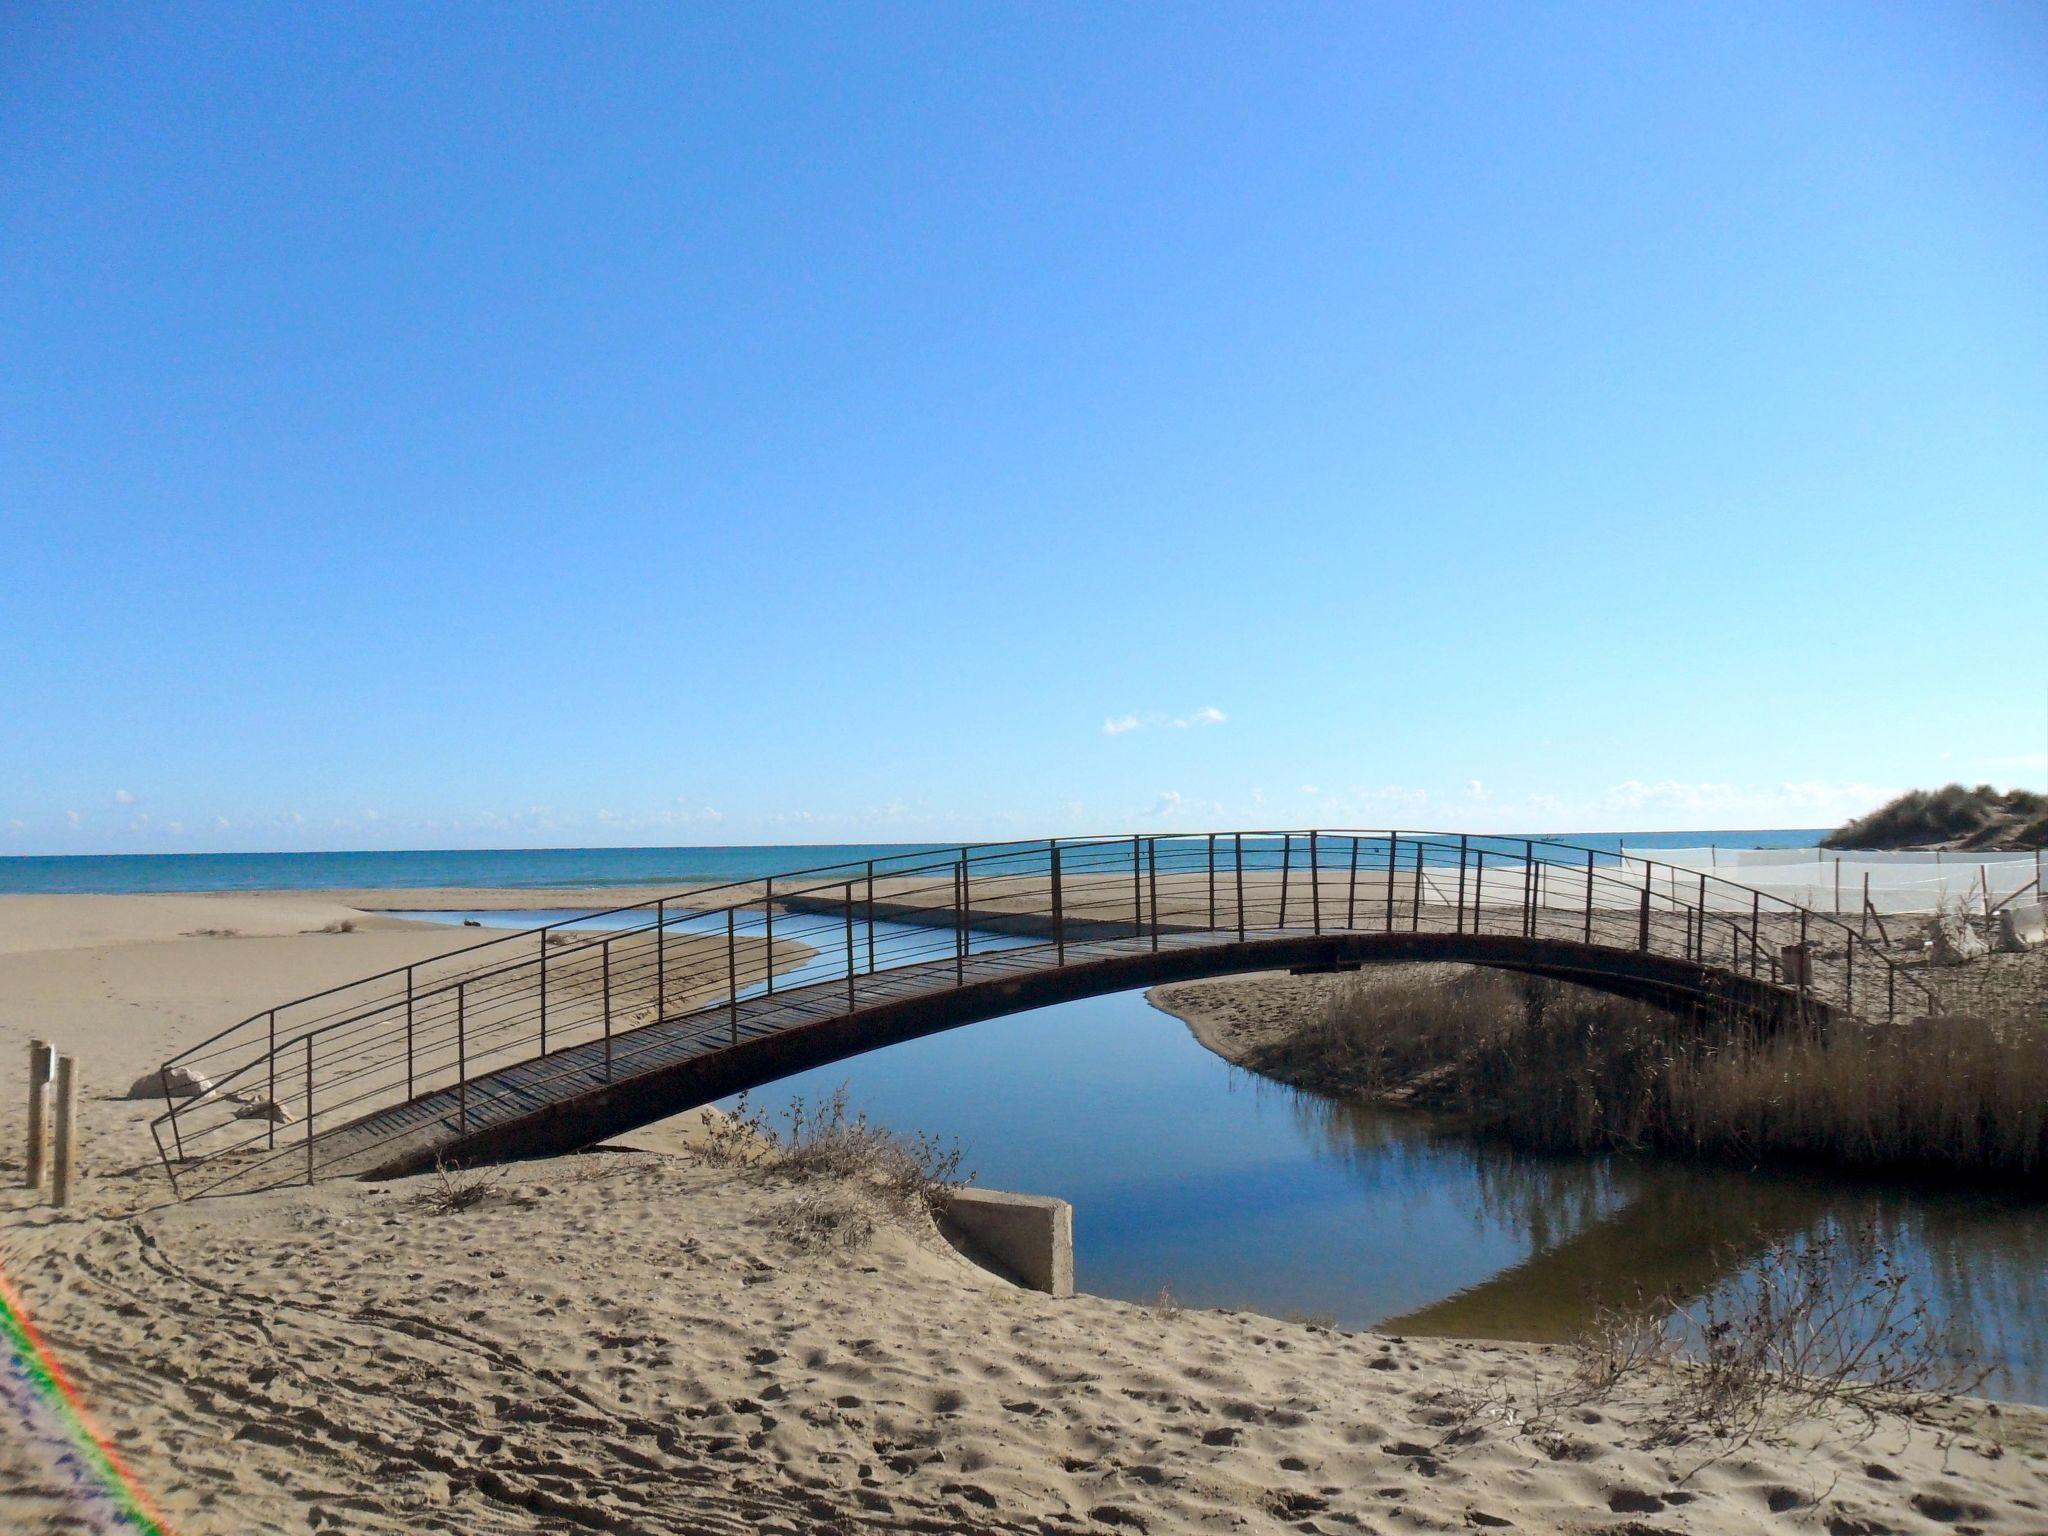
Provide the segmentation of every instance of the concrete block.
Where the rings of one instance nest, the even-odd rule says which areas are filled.
[[[1995,948],[2004,953],[2018,953],[2048,942],[2048,911],[2040,904],[2002,908],[1996,915],[1997,928]]]
[[[1073,1209],[1070,1203],[1056,1198],[969,1188],[955,1191],[939,1223],[946,1238],[969,1259],[1020,1286],[1060,1298],[1073,1296]]]

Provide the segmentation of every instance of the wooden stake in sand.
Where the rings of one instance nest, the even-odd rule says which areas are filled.
[[[55,1084],[55,1150],[52,1185],[52,1204],[60,1208],[69,1204],[76,1157],[76,1116],[77,1074],[75,1057],[59,1056],[56,1060]]]
[[[24,1183],[27,1188],[40,1190],[45,1180],[47,1158],[49,1085],[52,1073],[52,1048],[47,1042],[32,1040],[29,1049],[29,1095],[27,1129],[28,1142]]]

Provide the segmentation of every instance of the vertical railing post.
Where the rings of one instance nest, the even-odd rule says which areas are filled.
[[[844,895],[845,944],[848,1012],[854,1012],[856,1005],[855,980],[855,931],[853,886],[850,880],[845,886]]]
[[[1418,838],[1415,842],[1415,866],[1413,900],[1411,912],[1411,931],[1420,932],[1420,920],[1424,891],[1424,871],[1426,844]]]
[[[1592,942],[1593,919],[1593,897],[1595,878],[1595,853],[1588,849],[1586,861],[1586,881],[1584,915],[1583,941],[1588,944]]]
[[[665,1016],[665,900],[657,899],[657,988],[655,1022],[660,1022]]]
[[[1147,873],[1151,920],[1150,929],[1151,949],[1157,953],[1160,936],[1160,918],[1157,875],[1157,837],[1147,838]]]
[[[314,1138],[314,1036],[310,1031],[305,1037],[305,1087],[303,1102],[306,1136],[305,1140],[306,1178],[309,1185],[314,1182],[315,1159]]]
[[[1534,937],[1534,929],[1536,863],[1533,854],[1533,842],[1525,839],[1524,900],[1523,931],[1524,937]]]
[[[870,975],[874,974],[876,967],[876,941],[874,911],[874,861],[871,857],[866,863],[865,909],[867,961],[867,970]]]
[[[1208,919],[1207,928],[1213,932],[1217,925],[1216,892],[1216,835],[1211,833],[1207,835],[1206,858]]]
[[[1050,850],[1051,911],[1057,964],[1064,965],[1065,944],[1062,881],[1062,852],[1057,840],[1052,840]]]
[[[611,974],[611,941],[607,939],[601,942],[601,979],[604,1043],[605,1081],[609,1083],[612,1079],[612,997]]]
[[[773,949],[772,875],[764,878],[764,894],[763,898],[765,930],[764,968],[766,973],[764,990],[766,995],[772,995],[774,991],[775,970]]]
[[[1243,838],[1241,833],[1233,833],[1233,845],[1236,920],[1237,940],[1242,943],[1246,936],[1245,910],[1243,876]]]
[[[1461,935],[1464,931],[1464,912],[1469,846],[1468,835],[1460,834],[1460,858],[1455,903],[1455,930]]]
[[[271,1105],[277,1105],[276,1068],[276,1009],[271,1009],[268,1016],[268,1048],[266,1058],[268,1084],[266,1097]],[[410,967],[408,968],[407,1081],[407,1098],[412,1098],[412,1033],[411,1020],[412,1008]],[[268,1149],[274,1149],[276,1122],[275,1116],[266,1116],[266,1140]]]
[[[728,962],[729,1022],[729,1041],[734,1045],[738,1044],[737,1024],[738,992],[736,954],[736,913],[734,907],[728,906],[726,912]]]
[[[1639,927],[1639,950],[1646,953],[1650,947],[1650,925],[1651,891],[1647,882],[1642,890],[1640,898]]]
[[[1752,920],[1750,934],[1750,977],[1755,980],[1759,967],[1760,933],[1760,893],[1752,892]]]
[[[1807,1002],[1812,970],[1808,945],[1808,932],[1809,914],[1803,907],[1800,912],[1799,947],[1799,993],[1803,1011]]]
[[[964,848],[960,860],[956,863],[954,874],[955,896],[954,904],[955,916],[956,984],[964,983],[964,962],[966,951],[966,925],[965,920],[966,888],[966,859]]]
[[[1353,833],[1349,838],[1349,864],[1347,880],[1346,929],[1356,928],[1357,875],[1360,839]]]
[[[1482,914],[1484,878],[1484,848],[1474,850],[1473,916],[1472,932],[1476,935],[1482,932],[1483,912]]]
[[[468,1127],[466,1053],[466,983],[458,983],[457,992],[458,1054],[458,1101],[460,1127],[465,1133]]]
[[[1141,837],[1133,835],[1131,840],[1133,920],[1133,939],[1139,937],[1143,931],[1143,867]]]
[[[1309,832],[1309,878],[1311,898],[1313,932],[1320,937],[1322,930],[1320,905],[1319,856],[1319,832],[1313,829]]]
[[[1282,879],[1280,889],[1278,917],[1277,927],[1283,930],[1287,927],[1287,914],[1291,861],[1291,832],[1283,834]]]
[[[1386,932],[1393,932],[1396,900],[1395,891],[1395,881],[1398,835],[1398,831],[1391,831],[1389,837],[1388,858],[1386,884],[1386,907],[1384,927]]]
[[[541,1056],[547,1055],[547,952],[550,933],[544,929],[541,935],[541,948],[538,966],[539,972],[539,1043]]]

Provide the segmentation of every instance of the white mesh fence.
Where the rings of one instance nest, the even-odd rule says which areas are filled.
[[[1688,849],[1647,848],[1629,855],[1682,869],[1702,871],[1819,911],[1856,917],[1868,907],[1879,913],[1932,913],[1944,902],[1963,901],[1975,910],[2013,900],[2028,903],[2040,900],[2044,860],[2041,852],[1998,853],[1835,851],[1810,848],[1746,850],[1707,847]]]

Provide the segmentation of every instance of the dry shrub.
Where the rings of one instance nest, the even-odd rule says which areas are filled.
[[[356,922],[352,919],[345,919],[330,922],[318,930],[319,933],[329,935],[349,934],[356,931]]]
[[[750,1166],[761,1161],[773,1151],[775,1139],[766,1124],[766,1112],[751,1105],[747,1094],[742,1092],[730,1113],[711,1112],[705,1123],[705,1137],[695,1150],[702,1159],[717,1167],[733,1168]]]
[[[437,1158],[432,1183],[413,1195],[412,1204],[436,1215],[453,1215],[488,1203],[500,1195],[504,1170],[498,1167],[480,1168],[448,1167]]]
[[[1478,968],[1419,966],[1364,973],[1345,978],[1317,1011],[1290,1034],[1260,1048],[1247,1063],[1256,1070],[1326,1091],[1381,1093],[1418,1087],[1416,1079],[1457,1059],[1463,1052],[1510,1029],[1522,1003],[1517,981],[1501,973]]]
[[[864,1112],[850,1112],[844,1083],[813,1105],[796,1097],[788,1113],[790,1131],[776,1141],[776,1167],[798,1179],[831,1178],[854,1180],[879,1188],[887,1198],[907,1208],[916,1207],[936,1215],[943,1210],[953,1190],[972,1180],[972,1174],[961,1177],[962,1149],[923,1132],[906,1135],[869,1122]]]
[[[1773,1156],[1883,1172],[1920,1172],[2031,1179],[2048,1167],[2048,1017],[1943,1016],[1906,1024],[1843,1020],[1824,1028],[1765,1028],[1734,1014],[1681,1015],[1557,982],[1474,970],[1445,981],[1420,977],[1346,988],[1287,1038],[1262,1049],[1246,1062],[1256,1070],[1322,1091],[1394,1093],[1451,1113],[1531,1149],[1566,1152],[1654,1149],[1747,1162]]]
[[[962,1148],[925,1133],[903,1134],[881,1126],[849,1108],[844,1084],[814,1104],[795,1097],[786,1115],[788,1130],[779,1132],[743,1093],[730,1114],[711,1121],[698,1154],[715,1166],[769,1168],[797,1181],[836,1180],[856,1184],[900,1213],[941,1214],[954,1189],[973,1181],[973,1173],[961,1174]]]
[[[877,1226],[873,1203],[853,1186],[805,1185],[767,1213],[766,1224],[797,1249],[807,1251],[863,1249],[873,1240]]]
[[[1882,1413],[1918,1414],[1954,1395],[1975,1391],[1986,1375],[1940,1327],[1897,1256],[1870,1226],[1849,1235],[1830,1225],[1810,1235],[1776,1240],[1730,1284],[1679,1310],[1674,1326],[1651,1305],[1605,1310],[1569,1346],[1571,1383],[1555,1404],[1577,1406],[1638,1393],[1650,1408],[1651,1439],[1668,1443],[1704,1440],[1728,1449],[1771,1438],[1801,1420],[1844,1413],[1873,1429]]]

